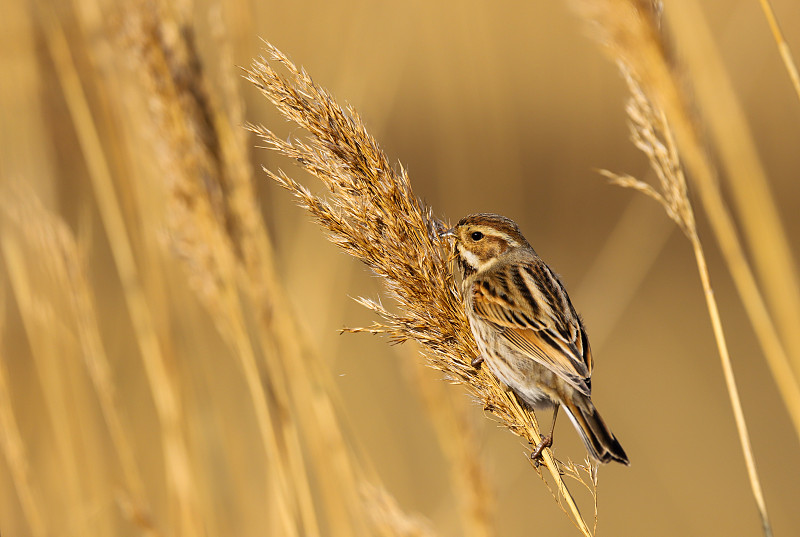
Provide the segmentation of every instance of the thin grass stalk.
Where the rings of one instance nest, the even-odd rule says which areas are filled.
[[[689,2],[677,2],[668,9],[676,35],[685,46],[683,56],[691,74],[698,101],[726,172],[723,176],[730,186],[738,223],[742,230],[755,267],[759,286],[763,291],[768,311],[776,326],[782,343],[794,370],[793,382],[800,385],[800,306],[800,283],[791,245],[770,187],[766,171],[757,150],[755,139],[740,101],[737,96],[702,10],[698,4]]]
[[[14,412],[13,405],[9,388],[8,375],[4,357],[0,355],[0,448],[3,452],[22,512],[33,537],[46,537],[49,533],[48,527],[40,507],[41,497],[31,478],[30,467],[30,462]],[[5,333],[6,302],[3,282],[0,282],[0,352],[2,349],[3,337]]]
[[[630,176],[620,176],[604,170],[605,175],[621,186],[635,189],[651,197],[660,203],[670,217],[680,228],[692,244],[722,365],[724,377],[748,473],[751,490],[755,499],[765,536],[771,537],[772,532],[747,428],[728,349],[717,305],[710,282],[706,261],[697,231],[693,209],[688,197],[688,189],[677,146],[665,114],[650,100],[631,72],[621,65],[621,70],[632,95],[627,108],[634,145],[647,156],[660,184],[658,188]]]
[[[292,192],[300,202],[329,232],[332,241],[365,263],[384,279],[390,297],[399,303],[399,313],[390,312],[378,302],[362,299],[361,303],[378,314],[382,321],[368,328],[351,330],[385,334],[397,343],[412,339],[421,343],[432,367],[442,370],[454,381],[463,384],[510,429],[534,445],[539,441],[539,429],[532,412],[523,409],[514,396],[506,391],[491,374],[473,369],[470,364],[476,348],[463,311],[449,262],[449,252],[438,238],[438,231],[445,229],[414,196],[405,169],[394,170],[353,109],[344,110],[303,71],[299,70],[278,50],[267,43],[270,58],[289,71],[290,79],[282,78],[265,58],[257,59],[245,75],[278,109],[284,116],[310,132],[310,141],[285,140],[264,127],[249,126],[269,147],[297,161],[307,170],[318,177],[328,189],[329,199],[320,198],[282,172],[275,173],[265,170],[271,178]],[[549,449],[542,456],[557,490],[557,500],[566,504],[571,520],[586,536],[591,534],[560,474],[559,466]]]
[[[301,447],[298,435],[292,435],[294,445],[288,448],[299,455],[305,447],[310,453],[311,464],[316,466],[315,478],[326,514],[330,535],[349,537],[365,533],[358,484],[363,478],[363,465],[358,465],[344,439],[331,396],[333,388],[323,372],[319,357],[299,343],[307,339],[299,330],[293,317],[287,314],[290,308],[277,276],[272,244],[257,208],[251,166],[248,158],[246,130],[237,127],[244,123],[244,106],[233,76],[227,71],[232,63],[228,40],[223,27],[218,27],[223,69],[222,82],[224,114],[215,106],[215,126],[226,164],[229,198],[226,208],[229,221],[239,222],[228,231],[231,240],[242,254],[236,259],[248,278],[241,284],[247,286],[247,291],[240,294],[248,309],[254,311],[260,326],[257,335],[272,382],[271,390],[280,390],[284,413],[290,412],[309,440]]]
[[[194,50],[192,28],[183,22],[171,6],[156,2],[142,2],[125,14],[129,24],[127,39],[134,52],[131,66],[142,86],[132,87],[147,95],[144,128],[159,165],[166,201],[166,224],[170,246],[189,276],[189,284],[208,311],[218,331],[238,359],[255,414],[259,434],[267,462],[265,481],[271,492],[270,517],[283,535],[319,535],[308,479],[298,441],[288,446],[297,433],[291,420],[281,420],[279,409],[287,409],[280,387],[271,383],[278,377],[271,371],[264,376],[259,364],[264,350],[257,347],[257,338],[251,337],[242,300],[250,292],[238,288],[240,277],[237,257],[245,253],[240,244],[229,241],[228,231],[246,228],[251,222],[232,219],[226,211],[227,204],[236,204],[241,199],[232,192],[222,169],[220,140],[215,130],[214,109],[210,106],[201,63]],[[269,394],[262,382],[270,382]]]
[[[651,2],[643,0],[571,0],[577,12],[590,23],[597,39],[613,61],[635,74],[642,88],[653,102],[662,109],[673,132],[683,160],[696,186],[713,231],[734,281],[780,394],[792,420],[796,434],[800,440],[800,386],[797,381],[789,358],[757,283],[738,237],[734,222],[724,202],[713,166],[695,125],[695,121],[681,83],[682,77],[674,71],[668,49],[662,39],[661,26]],[[689,4],[680,2],[671,4],[671,9]]]
[[[453,486],[462,515],[458,517],[461,521],[463,535],[473,537],[493,537],[495,533],[492,522],[495,507],[486,469],[481,457],[476,456],[475,449],[478,436],[475,426],[470,420],[465,400],[456,402],[442,382],[432,382],[424,375],[423,364],[415,359],[419,353],[418,349],[412,349],[410,353],[415,355],[409,359],[410,372],[431,422],[441,449],[449,463],[450,474]]]
[[[350,467],[330,471],[331,452],[335,450],[342,454],[346,451],[340,434],[327,435],[327,441],[302,442],[301,437],[304,429],[307,437],[316,436],[322,428],[339,431],[334,411],[328,412],[324,420],[318,417],[319,406],[329,406],[328,389],[313,390],[314,366],[321,366],[315,358],[306,354],[296,343],[305,339],[298,332],[289,314],[274,315],[274,311],[289,312],[277,279],[272,245],[257,206],[251,166],[249,160],[246,130],[239,128],[244,122],[244,105],[231,69],[233,64],[230,40],[219,18],[211,23],[221,52],[222,100],[208,100],[214,119],[213,126],[220,145],[225,168],[218,178],[229,197],[224,207],[227,221],[236,223],[226,230],[237,251],[236,263],[246,277],[240,284],[247,288],[240,296],[241,306],[254,313],[260,328],[256,332],[270,380],[270,391],[280,394],[281,415],[291,414],[293,419],[280,421],[284,432],[295,473],[305,480],[302,490],[306,510],[314,509],[309,487],[309,475],[300,463],[304,447],[311,451],[310,464],[316,465],[315,480],[326,493],[319,495],[328,519],[328,529],[331,535],[352,536],[359,533],[352,517],[356,499],[356,480]],[[319,528],[310,530],[318,534]]]
[[[710,281],[707,265],[700,240],[695,234],[691,240],[694,252],[715,337],[720,353],[724,376],[737,427],[737,431],[745,460],[752,492],[757,505],[764,535],[768,537],[772,537],[773,534],[761,485],[756,466],[749,435],[736,382],[716,300]]]
[[[790,48],[783,35],[782,31],[772,8],[770,0],[759,0],[763,11],[777,46],[786,70],[789,76],[798,99],[800,100],[800,76]]]
[[[181,412],[178,394],[168,371],[155,329],[152,315],[149,309],[119,203],[114,188],[110,171],[96,127],[61,24],[51,5],[39,0],[35,4],[45,29],[46,43],[55,67],[89,172],[100,214],[123,289],[126,305],[131,318],[156,407],[161,433],[160,438],[165,459],[165,468],[172,500],[176,503],[183,535],[202,535],[201,518],[198,512],[193,479],[189,466],[188,450],[181,429]]]
[[[0,247],[8,273],[9,280],[30,346],[37,377],[41,387],[48,420],[52,429],[54,443],[51,452],[57,464],[63,466],[63,485],[58,491],[58,496],[63,497],[65,513],[70,527],[86,519],[85,486],[78,471],[79,466],[77,449],[71,431],[75,424],[68,400],[67,391],[60,359],[62,352],[55,343],[56,337],[40,338],[40,333],[58,334],[63,337],[67,332],[54,313],[51,303],[43,302],[38,292],[39,286],[33,281],[31,267],[26,265],[24,249],[19,238],[9,233],[4,233],[0,238]]]

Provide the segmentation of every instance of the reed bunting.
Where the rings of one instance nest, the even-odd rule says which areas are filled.
[[[536,253],[512,220],[495,214],[481,213],[466,217],[440,236],[453,238],[455,251],[462,278],[462,294],[467,317],[481,354],[472,363],[477,368],[484,362],[496,377],[511,388],[526,404],[535,409],[554,407],[553,427],[533,451],[533,459],[540,457],[543,449],[552,445],[553,431],[558,410],[561,405],[581,436],[589,453],[596,460],[605,463],[612,461],[629,464],[626,453],[599,415],[590,398],[593,361],[588,339],[582,323],[558,277]]]

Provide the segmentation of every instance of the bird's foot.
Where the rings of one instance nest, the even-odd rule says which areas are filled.
[[[472,367],[476,369],[480,369],[481,365],[484,361],[484,357],[481,355],[477,355],[471,362]]]
[[[535,467],[539,467],[544,449],[548,448],[552,446],[553,437],[552,434],[545,436],[540,434],[540,442],[536,446],[531,454],[531,458],[534,462]]]

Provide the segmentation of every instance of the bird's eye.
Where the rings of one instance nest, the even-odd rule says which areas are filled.
[[[478,231],[476,231],[471,234],[471,236],[472,240],[477,241],[481,240],[483,237],[484,236],[482,232]]]

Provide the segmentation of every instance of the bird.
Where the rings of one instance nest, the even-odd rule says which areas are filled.
[[[615,461],[629,466],[629,459],[619,442],[600,416],[591,399],[591,380],[593,358],[585,328],[558,276],[537,254],[513,220],[490,212],[465,216],[452,228],[441,233],[440,238],[453,240],[453,253],[460,271],[462,297],[466,314],[480,353],[471,363],[478,369],[483,363],[531,409],[553,409],[553,420],[550,434],[543,436],[531,454],[533,459],[540,459],[543,449],[551,446],[558,409],[562,406],[593,459],[602,463]]]

